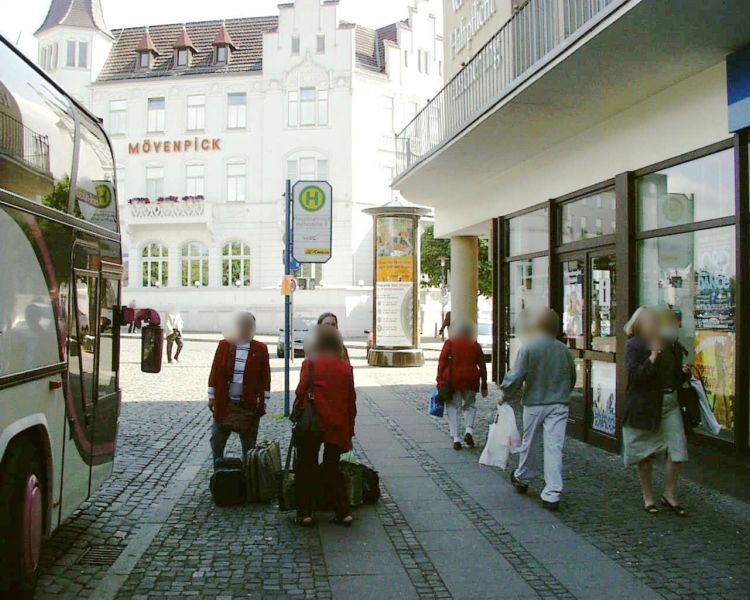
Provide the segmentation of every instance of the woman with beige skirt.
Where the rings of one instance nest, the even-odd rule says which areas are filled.
[[[625,360],[628,376],[623,426],[624,457],[626,466],[636,465],[643,493],[644,510],[652,515],[658,513],[653,491],[653,465],[656,457],[666,455],[665,490],[661,500],[662,505],[679,516],[686,516],[686,510],[680,505],[676,496],[676,486],[683,463],[687,461],[687,444],[678,397],[684,383],[690,378],[691,366],[682,364],[686,350],[677,340],[678,329],[675,315],[670,310],[641,307],[634,313],[625,330],[630,337],[626,347]]]

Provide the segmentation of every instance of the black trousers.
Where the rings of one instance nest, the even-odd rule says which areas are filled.
[[[319,465],[319,457],[321,442],[302,441],[297,447],[297,461],[295,467],[295,480],[297,492],[298,515],[303,516],[310,516],[315,509],[319,499],[324,503],[326,498],[330,501],[337,517],[342,518],[350,514],[350,509],[345,477],[340,468],[341,449],[331,444],[323,444],[323,462]]]

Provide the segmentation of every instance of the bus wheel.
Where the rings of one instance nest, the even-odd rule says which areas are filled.
[[[0,506],[7,507],[0,517],[0,529],[4,534],[6,542],[0,550],[0,591],[22,597],[32,597],[36,584],[44,526],[44,489],[42,483],[43,472],[36,447],[29,439],[22,438],[11,443],[7,450],[0,476]]]

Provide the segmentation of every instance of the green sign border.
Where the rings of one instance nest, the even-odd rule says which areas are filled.
[[[298,202],[301,207],[306,211],[312,213],[320,211],[326,204],[328,200],[325,192],[317,185],[309,185],[302,189],[299,195]],[[303,196],[309,189],[315,189],[322,195],[323,199],[323,203],[318,207],[314,209],[308,208],[302,201]]]

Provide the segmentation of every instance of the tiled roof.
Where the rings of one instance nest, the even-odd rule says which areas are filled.
[[[50,7],[45,20],[36,33],[38,34],[51,28],[60,25],[75,27],[94,28],[105,34],[110,35],[105,23],[101,6],[100,0],[52,0]]]
[[[152,70],[135,70],[136,48],[145,36],[146,28],[142,27],[114,30],[115,41],[97,81],[108,81],[128,79],[144,79],[178,75],[192,75],[257,71],[262,71],[262,39],[265,32],[274,31],[278,26],[278,18],[274,16],[188,23],[184,26],[196,50],[189,67],[176,69],[174,65],[174,52],[175,42],[182,34],[183,24],[149,26],[148,31],[159,54],[154,60]],[[223,23],[236,47],[228,64],[215,64],[213,43],[221,33]]]
[[[375,30],[360,26],[355,26],[355,53],[357,66],[364,69],[379,72],[385,72],[385,56],[384,41],[387,40],[397,43],[397,24],[394,23]]]

